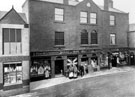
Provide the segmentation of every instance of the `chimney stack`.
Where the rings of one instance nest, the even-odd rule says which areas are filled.
[[[113,8],[113,1],[111,0],[104,0],[104,10],[109,10],[109,8]]]
[[[69,0],[63,0],[63,4],[66,5],[70,4],[69,3]]]

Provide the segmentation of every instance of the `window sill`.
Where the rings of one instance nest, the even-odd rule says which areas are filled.
[[[116,27],[116,25],[108,25],[111,27]]]
[[[18,54],[10,55],[12,54],[8,55],[1,55],[0,57],[9,57],[14,56],[12,57],[21,56],[25,56],[22,54]]]
[[[66,24],[65,23],[64,21],[54,21],[54,23]]]
[[[80,23],[80,25],[85,25],[94,26],[98,26],[98,24],[94,24],[84,23]]]
[[[5,84],[4,87],[8,86],[17,85],[24,84],[21,82],[17,82],[19,83],[9,84]]]
[[[93,47],[91,46],[95,47],[93,46],[99,46],[99,44],[90,44],[88,45],[81,45],[81,47]]]
[[[54,48],[65,48],[65,45],[55,45]]]
[[[91,45],[87,44],[81,44],[81,47],[89,47]]]

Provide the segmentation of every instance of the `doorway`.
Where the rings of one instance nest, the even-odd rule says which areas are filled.
[[[63,75],[64,69],[64,61],[62,60],[56,60],[55,63],[55,73],[56,77],[58,75]]]
[[[113,57],[112,55],[112,67],[117,67],[117,58],[115,54]]]
[[[132,52],[131,51],[130,58],[130,65],[134,65],[135,63],[134,57],[134,53]]]

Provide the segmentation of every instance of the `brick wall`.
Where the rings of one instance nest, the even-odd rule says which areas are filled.
[[[91,2],[91,6],[90,8],[86,6],[86,5],[88,1],[86,0],[75,7],[76,6],[71,6],[53,3],[50,3],[41,1],[31,0],[29,4],[30,12],[30,40],[31,38],[30,45],[31,51],[38,51],[51,50],[55,50],[57,49],[54,44],[54,35],[55,31],[64,31],[65,35],[65,49],[74,49],[85,48],[87,47],[82,47],[80,44],[80,33],[82,29],[86,29],[89,33],[94,29],[97,30],[98,34],[98,40],[99,44],[95,46],[91,45],[90,44],[87,48],[91,48],[92,47],[96,48],[101,47],[112,47],[114,46],[110,46],[110,33],[116,33],[116,39],[117,45],[114,47],[127,47],[127,39],[128,23],[129,19],[128,18],[128,14],[124,13],[120,13],[104,11],[99,8],[92,0],[89,0],[90,4]],[[80,24],[80,11],[87,11],[88,13],[88,18],[90,12],[96,12],[98,17],[97,20],[97,25],[93,25],[87,24],[84,25]],[[59,23],[54,21],[54,11],[55,7],[62,8],[64,8],[65,13],[64,16],[64,21],[63,23]],[[116,16],[116,26],[112,27],[109,26],[109,17],[111,14]]]

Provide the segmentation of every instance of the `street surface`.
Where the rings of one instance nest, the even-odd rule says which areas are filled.
[[[133,70],[131,71],[125,72],[121,72],[112,74],[104,75],[95,77],[87,78],[75,81],[69,82],[64,84],[58,85],[51,87],[39,90],[33,91],[33,94],[30,96],[26,96],[29,97],[135,97],[135,71]],[[21,95],[20,97],[22,97]]]

